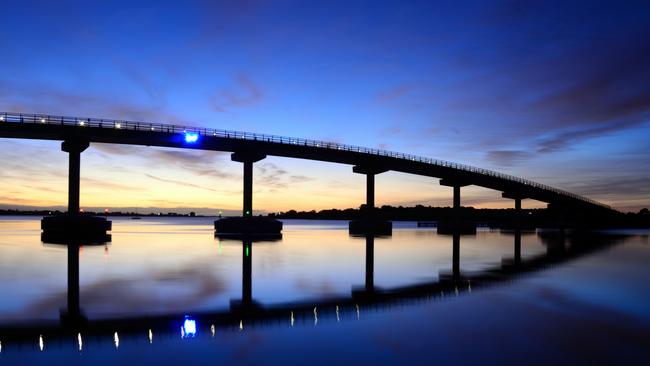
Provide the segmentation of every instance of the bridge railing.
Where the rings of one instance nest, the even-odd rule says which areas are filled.
[[[493,177],[552,192],[559,195],[607,208],[611,207],[591,199],[563,190],[518,177],[468,165],[387,150],[363,147],[332,142],[246,132],[155,123],[108,119],[71,117],[67,116],[57,116],[38,114],[6,113],[0,113],[0,122],[25,123],[72,126],[91,128],[99,128],[133,130],[168,133],[174,134],[190,132],[205,136],[211,136],[225,138],[267,142],[290,145],[299,145],[325,149],[347,151],[382,156],[434,165]]]

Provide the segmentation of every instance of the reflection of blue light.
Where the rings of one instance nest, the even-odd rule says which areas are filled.
[[[199,137],[198,133],[192,132],[185,132],[185,142],[190,143],[195,143],[197,142]]]
[[[185,337],[192,337],[196,335],[196,321],[192,319],[186,318],[183,325],[183,329],[185,334]]]

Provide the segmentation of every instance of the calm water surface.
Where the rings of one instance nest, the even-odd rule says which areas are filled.
[[[453,277],[453,237],[436,234],[433,228],[417,228],[415,223],[396,223],[392,236],[375,238],[368,268],[367,238],[348,236],[346,221],[286,221],[282,240],[249,244],[214,238],[211,218],[114,218],[111,243],[79,248],[80,307],[92,326],[98,320],[103,330],[60,331],[60,313],[67,305],[67,247],[41,243],[38,218],[3,217],[0,224],[0,363],[113,364],[127,361],[142,362],[208,364],[222,363],[321,364],[541,363],[570,364],[650,364],[650,248],[647,231],[618,231],[580,239],[552,232],[526,232],[521,234],[521,265],[515,264],[515,233],[483,229],[475,235],[460,237],[460,277]],[[245,296],[243,282],[246,252],[250,257],[252,307],[274,310],[262,319],[238,309]],[[598,248],[569,256],[574,247],[590,247]],[[196,334],[187,326],[186,318],[195,322]],[[526,263],[545,263],[537,267]]]

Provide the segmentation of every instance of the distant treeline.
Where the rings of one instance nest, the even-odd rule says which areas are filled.
[[[572,224],[583,224],[587,226],[612,227],[637,227],[650,228],[650,211],[646,208],[642,209],[637,213],[625,213],[604,210],[598,211],[574,211],[570,209],[554,209],[550,208],[536,209],[522,209],[519,213],[512,208],[504,209],[478,209],[471,207],[463,207],[457,210],[449,207],[436,207],[419,205],[410,207],[384,205],[375,209],[373,216],[377,219],[395,221],[432,221],[465,219],[488,223],[493,222],[507,223],[512,222],[524,222],[540,224],[553,224],[565,222]],[[367,211],[364,204],[357,208],[316,210],[308,211],[301,211],[291,210],[284,212],[267,214],[270,217],[281,219],[340,220],[353,220],[365,217]],[[136,212],[93,212],[85,211],[84,215],[111,216],[174,217],[209,217],[202,215],[198,215],[194,212],[186,213],[164,212],[143,214]],[[44,216],[65,214],[65,211],[0,209],[0,215],[29,216]]]
[[[515,209],[476,209],[472,207],[463,207],[458,210],[448,207],[436,207],[419,205],[410,207],[384,205],[375,209],[374,216],[376,219],[399,221],[435,221],[461,217],[484,221],[507,219],[515,215]],[[286,219],[310,219],[333,220],[354,220],[364,217],[366,210],[365,205],[361,205],[358,209],[351,208],[343,209],[329,209],[318,211],[299,211],[292,210],[275,214],[269,214],[269,216]],[[544,214],[547,209],[523,209],[520,214],[528,216],[539,216]]]
[[[171,212],[163,213],[164,212],[143,214],[135,212],[123,212],[119,211],[111,212],[100,212],[84,211],[83,215],[102,216],[130,216],[157,217],[163,216],[168,217],[203,217],[202,215],[198,215],[194,212],[187,213],[187,214]],[[4,209],[0,209],[0,215],[25,216],[44,216],[65,214],[65,211],[55,210],[26,210]]]
[[[593,223],[597,223],[601,226],[624,227],[650,227],[650,214],[648,209],[643,209],[636,213],[622,213],[614,211],[580,211],[577,215],[569,210],[547,209],[522,209],[520,213],[512,209],[478,209],[471,207],[463,207],[458,210],[448,207],[436,207],[419,205],[410,207],[384,205],[375,209],[373,216],[378,219],[396,221],[437,221],[449,219],[468,219],[483,222],[508,222],[515,221],[540,222],[575,221],[576,217],[581,221]],[[329,209],[318,211],[300,211],[292,210],[275,214],[269,214],[269,216],[282,219],[309,219],[332,220],[353,220],[361,218],[366,214],[366,209],[363,205],[356,209],[351,208],[345,209]]]

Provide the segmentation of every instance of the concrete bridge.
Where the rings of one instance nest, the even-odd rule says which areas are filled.
[[[474,185],[500,191],[503,197],[512,199],[514,208],[520,210],[522,199],[534,199],[551,205],[579,210],[612,210],[609,206],[576,194],[529,180],[476,167],[430,158],[390,151],[315,140],[224,130],[155,123],[93,118],[88,118],[16,113],[0,113],[0,137],[62,141],[62,150],[69,153],[69,192],[68,213],[79,213],[79,168],[80,154],[93,142],[180,148],[232,152],[232,160],[243,163],[243,202],[242,217],[253,220],[253,164],[269,156],[275,156],[304,159],[352,165],[352,172],[367,175],[366,204],[369,219],[359,225],[360,232],[386,231],[386,225],[375,225],[372,220],[372,213],[375,206],[375,175],[389,171],[395,171],[441,179],[439,184],[453,188],[453,208],[461,208],[461,187]],[[267,222],[257,222],[253,225],[222,221],[224,228],[236,232],[256,227],[267,233],[278,232],[282,228]]]

